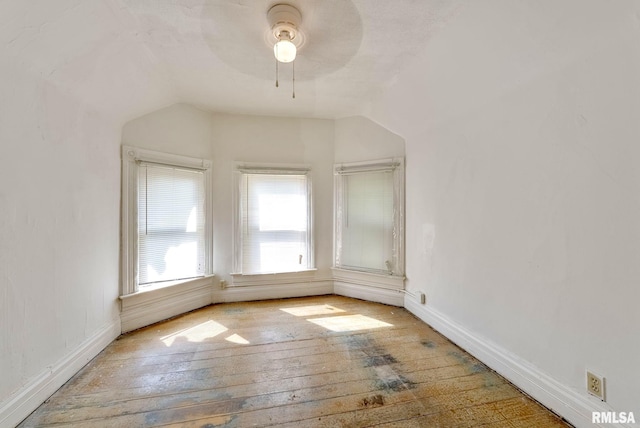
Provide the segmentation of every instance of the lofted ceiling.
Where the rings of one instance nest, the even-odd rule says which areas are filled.
[[[369,101],[382,91],[445,24],[459,12],[463,1],[439,0],[99,0],[89,2],[81,0],[29,1],[9,0],[0,5],[1,37],[5,48],[29,68],[63,90],[101,108],[127,110],[125,116],[137,115],[176,102],[189,103],[207,110],[247,114],[337,118],[361,113]],[[292,64],[279,65],[280,87],[275,88],[275,60],[267,40],[269,29],[266,13],[276,3],[290,3],[302,12],[302,29],[307,37],[295,60],[296,98],[292,98]]]

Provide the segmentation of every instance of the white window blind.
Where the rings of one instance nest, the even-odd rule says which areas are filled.
[[[205,196],[204,171],[148,163],[140,163],[138,170],[138,284],[142,285],[160,282],[197,277],[205,275]]]
[[[376,273],[381,273],[399,276],[403,274],[404,257],[403,234],[404,212],[403,185],[403,159],[396,158],[376,161],[336,165],[336,178],[335,266],[341,268]]]
[[[310,252],[310,206],[308,178],[306,174],[293,174],[251,173],[243,172],[240,181],[241,270],[244,274],[298,271],[311,267]]]
[[[343,176],[344,182],[344,200],[342,240],[342,254],[341,261],[342,265],[383,271],[390,271],[393,255],[393,175],[392,171],[383,171],[379,172],[367,172]]]

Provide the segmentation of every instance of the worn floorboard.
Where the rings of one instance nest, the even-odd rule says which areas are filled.
[[[316,297],[244,303],[217,304],[122,336],[110,345],[22,423],[19,427],[156,427],[367,427],[561,427],[568,426],[556,416],[520,392],[508,382],[403,309],[337,296]]]

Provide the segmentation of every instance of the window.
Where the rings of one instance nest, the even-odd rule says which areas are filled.
[[[210,273],[211,265],[210,212],[210,162],[205,160],[161,153],[123,146],[123,294],[127,295],[151,287],[163,286],[176,281],[202,277]]]
[[[336,197],[335,228],[335,266],[339,268],[368,272],[402,276],[404,266],[403,229],[404,225],[403,200],[404,177],[402,159],[390,159],[381,161],[335,165],[335,193]]]
[[[146,163],[139,163],[138,169],[138,285],[142,286],[159,282],[192,278],[204,275],[205,244],[204,217],[204,171]]]
[[[254,274],[303,271],[313,267],[313,257],[311,233],[311,182],[307,168],[275,168],[255,167],[243,165],[236,169],[237,186],[236,199],[235,256],[235,269],[237,273]]]

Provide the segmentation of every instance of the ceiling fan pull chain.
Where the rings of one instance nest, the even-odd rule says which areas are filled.
[[[278,87],[279,87],[278,76],[278,62],[279,62],[276,58],[276,79],[275,86]]]
[[[292,98],[295,99],[295,61],[296,60],[292,61]]]

